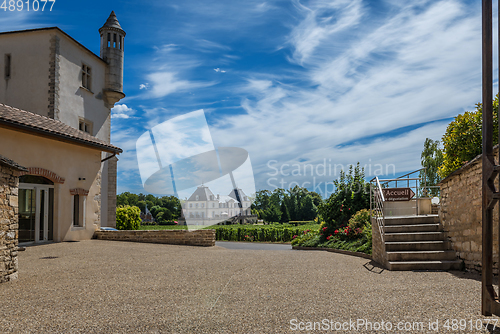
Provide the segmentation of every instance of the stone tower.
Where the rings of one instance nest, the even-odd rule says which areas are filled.
[[[123,75],[124,53],[124,38],[126,34],[120,25],[113,10],[106,22],[99,30],[101,40],[100,53],[100,57],[107,63],[104,94],[104,100],[107,108],[111,108],[120,100],[125,97],[123,90]]]

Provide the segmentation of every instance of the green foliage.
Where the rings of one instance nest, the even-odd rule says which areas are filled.
[[[138,195],[127,192],[117,195],[117,206],[126,206],[126,205],[139,207],[141,212],[145,213],[147,207],[151,213],[156,222],[161,225],[174,224],[174,220],[180,218],[182,209],[181,203],[177,197],[173,196],[156,197],[150,194],[146,195],[142,194],[142,193]]]
[[[352,230],[356,230],[358,228],[364,229],[366,225],[371,225],[370,220],[370,211],[366,209],[363,209],[359,211],[354,215],[353,215],[349,221],[348,227],[352,229]]]
[[[439,141],[433,141],[432,139],[426,138],[424,144],[424,148],[421,154],[421,164],[425,169],[420,172],[420,178],[422,178],[422,187],[425,183],[426,186],[435,186],[441,179],[438,173],[438,168],[442,165],[444,160],[442,150],[440,149],[440,145]],[[438,189],[434,188],[428,190],[428,195],[434,196],[438,196]]]
[[[272,192],[268,190],[261,190],[256,193],[255,201],[252,205],[252,213],[257,214],[259,218],[269,222],[285,222],[290,220],[295,221],[313,220],[317,217],[318,213],[317,205],[321,205],[323,201],[320,195],[315,192],[310,192],[305,188],[297,186],[286,191],[280,188],[276,189]]]
[[[282,223],[286,223],[290,221],[290,218],[289,214],[288,209],[286,206],[284,201],[282,201],[281,205],[280,210],[282,214],[281,215],[280,222]]]
[[[216,240],[237,241],[250,241],[273,242],[290,242],[299,235],[303,235],[309,233],[318,229],[318,225],[316,224],[305,225],[297,227],[286,224],[274,224],[270,225],[226,225],[210,227],[216,230]]]
[[[372,252],[372,227],[369,221],[369,211],[364,209],[358,212],[351,218],[349,223],[356,227],[347,226],[343,228],[336,228],[333,233],[329,233],[329,227],[321,225],[319,231],[311,231],[302,235],[300,235],[293,239],[292,245],[296,246],[307,247],[331,248],[356,252],[361,252],[371,254]]]
[[[463,114],[458,115],[448,126],[442,139],[443,147],[443,162],[439,169],[438,174],[441,178],[445,178],[454,171],[462,166],[466,163],[482,153],[482,103],[477,103],[475,111],[471,112],[468,111]],[[498,144],[498,94],[493,101],[493,136],[494,144]]]
[[[369,208],[369,184],[364,179],[364,169],[360,168],[359,161],[354,169],[351,165],[348,174],[341,170],[339,180],[333,181],[336,188],[334,193],[320,206],[319,211],[320,215],[325,222],[326,231],[325,234],[331,234],[336,229],[342,226],[346,226],[353,214],[360,210]]]
[[[126,205],[127,206],[121,206],[117,208],[116,213],[116,228],[119,230],[136,230],[140,229],[140,225],[141,221],[140,216],[141,211],[140,211],[139,207]]]

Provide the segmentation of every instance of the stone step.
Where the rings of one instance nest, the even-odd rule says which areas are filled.
[[[412,232],[410,233],[386,233],[384,237],[384,242],[395,242],[400,241],[398,242],[409,241],[431,241],[444,240],[444,232]]]
[[[457,260],[452,261],[389,261],[389,269],[393,271],[424,270],[460,270],[462,266],[461,261]]]
[[[388,260],[391,261],[447,261],[445,260],[451,261],[456,260],[456,252],[449,250],[437,250],[435,251],[405,251],[387,252]]]
[[[406,225],[429,224],[435,224],[440,222],[439,217],[438,215],[428,215],[424,216],[415,216],[393,217],[386,217],[385,220],[385,224],[386,226],[391,225]]]
[[[422,224],[410,225],[407,224],[403,225],[391,225],[385,226],[385,233],[397,233],[418,232],[437,232],[441,231],[440,226],[439,224]]]
[[[438,240],[440,241],[424,241],[388,242],[385,243],[386,251],[427,251],[448,250],[450,247],[450,242],[448,241]]]

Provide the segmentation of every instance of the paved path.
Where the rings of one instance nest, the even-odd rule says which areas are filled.
[[[247,334],[278,333],[307,333],[289,328],[326,319],[339,324],[365,319],[375,324],[385,320],[395,326],[422,322],[428,330],[393,330],[394,333],[428,333],[429,321],[438,321],[439,327],[438,333],[478,333],[474,330],[446,331],[443,325],[447,319],[464,319],[475,324],[485,318],[480,315],[480,276],[456,272],[391,272],[380,269],[366,259],[327,252],[297,251],[234,250],[217,246],[209,248],[92,240],[73,243],[58,243],[28,248],[19,254],[20,277],[17,281],[0,284],[0,333],[243,333]],[[361,326],[357,332],[371,332]],[[315,333],[332,333],[332,331],[315,331]],[[384,334],[392,331],[377,331]]]
[[[274,244],[270,243],[248,242],[237,242],[221,241],[217,241],[215,246],[218,246],[229,249],[238,250],[236,249],[243,250],[270,250],[268,251],[277,250],[281,251],[286,250],[292,250],[292,246],[289,244]]]

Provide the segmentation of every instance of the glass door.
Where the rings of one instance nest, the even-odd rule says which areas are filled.
[[[53,240],[53,207],[54,195],[53,188],[47,186],[37,185],[21,184],[19,191],[19,243],[33,242],[37,243],[46,241]]]
[[[36,196],[35,189],[19,189],[19,199],[18,197],[19,205],[19,211],[18,215],[19,219],[19,228],[18,237],[19,243],[28,242],[35,242],[35,229],[36,207]]]

